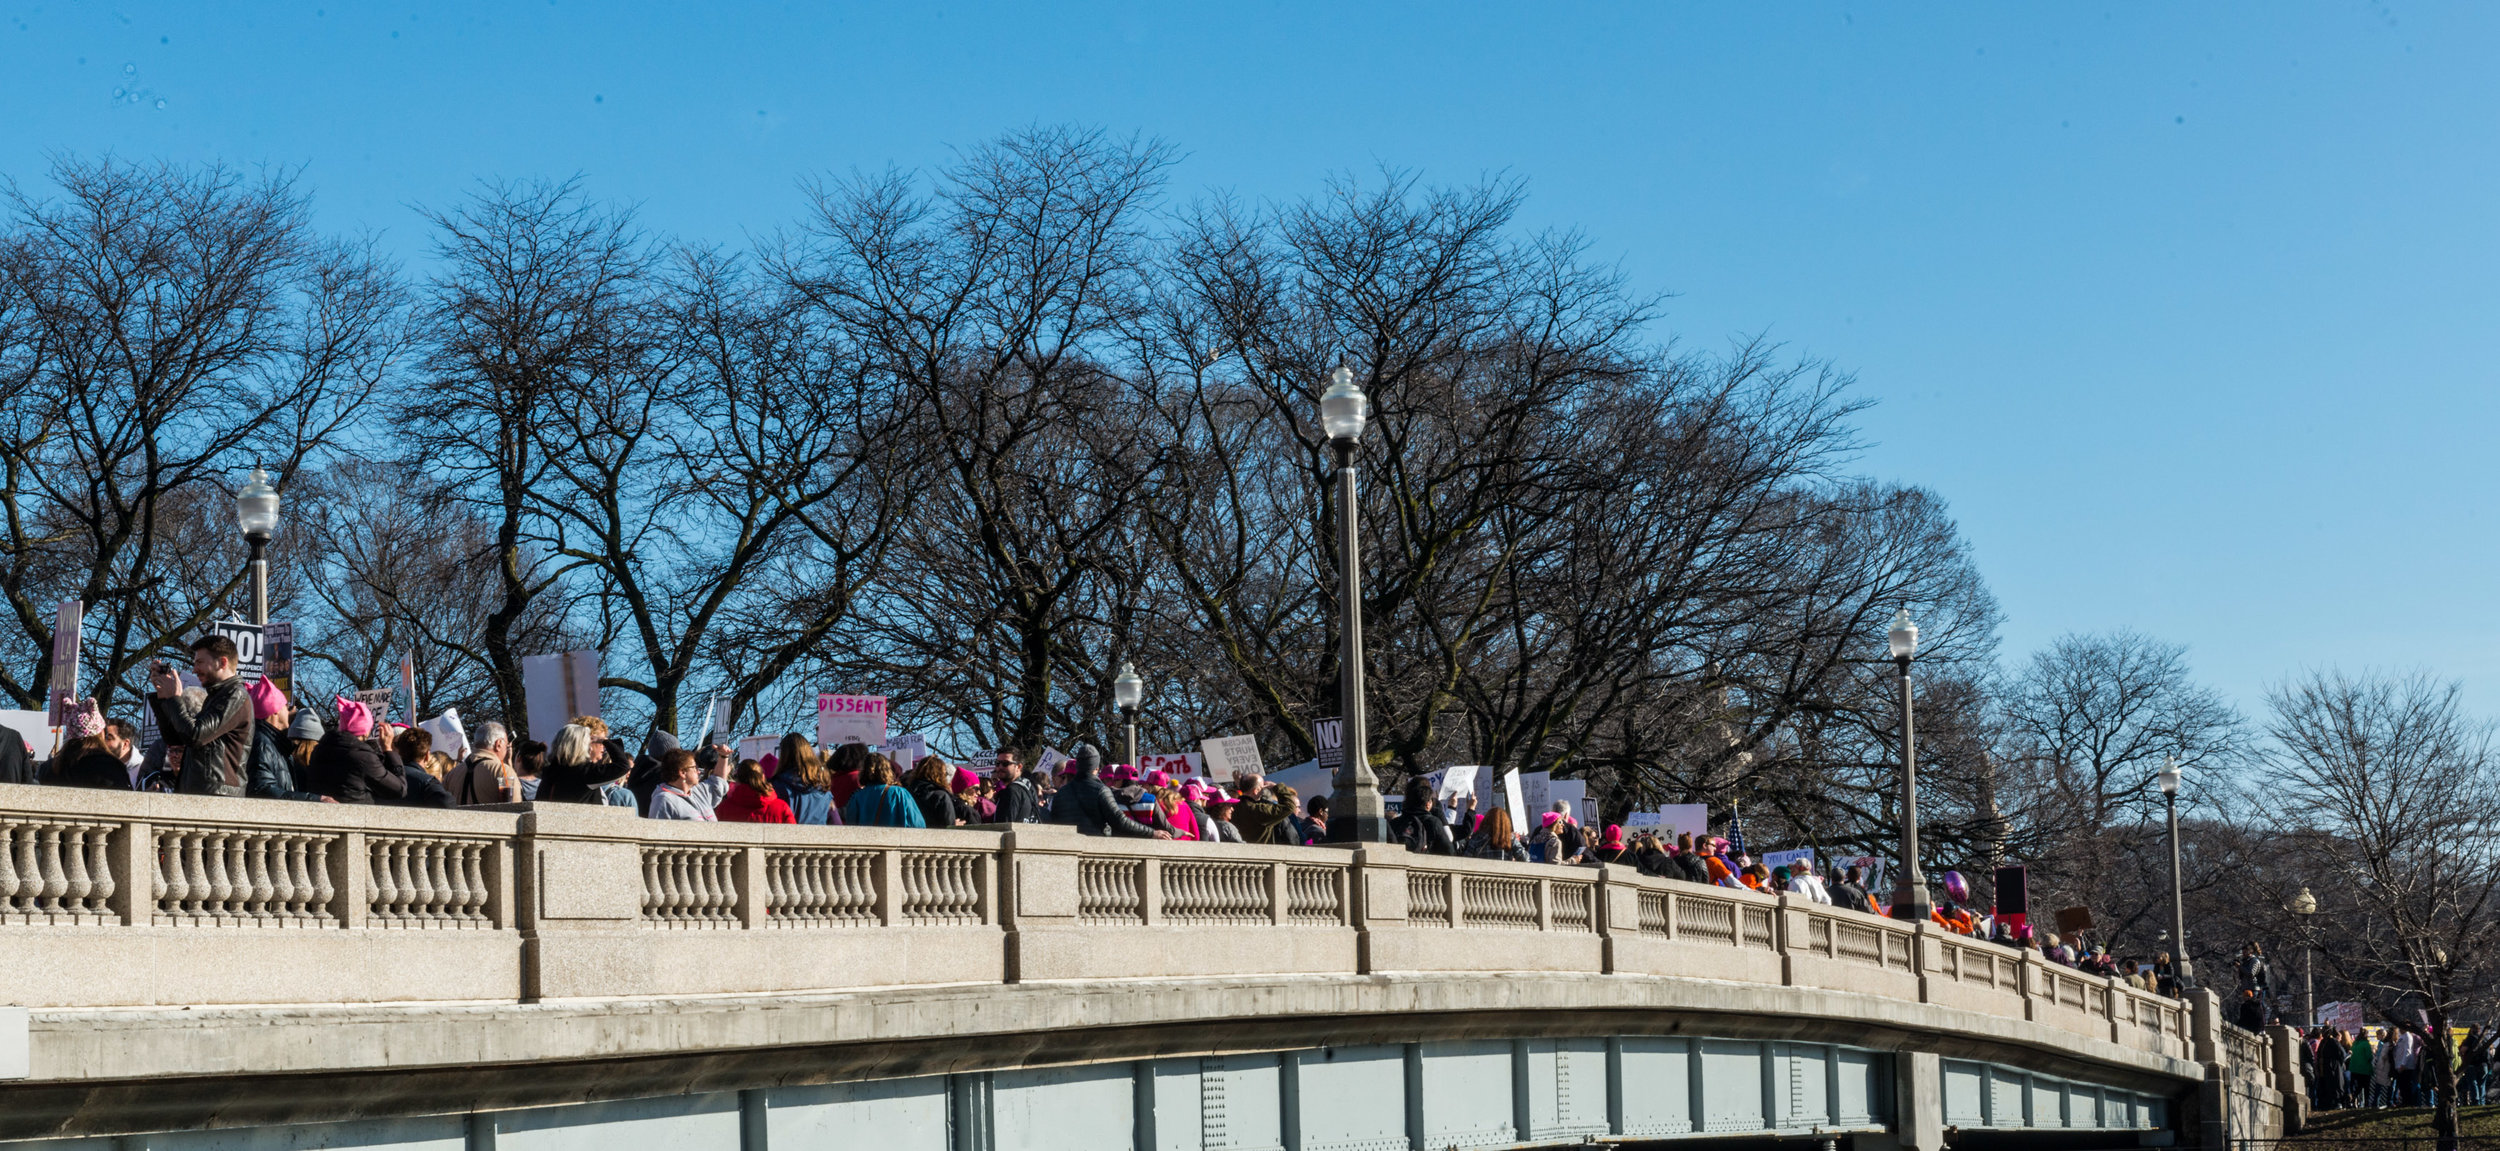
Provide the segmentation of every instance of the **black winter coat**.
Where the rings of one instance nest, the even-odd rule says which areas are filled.
[[[323,797],[317,792],[298,790],[293,774],[293,765],[280,731],[265,722],[254,722],[253,745],[246,794],[253,797],[317,802]]]
[[[1028,777],[1021,777],[997,789],[994,797],[995,809],[993,822],[1002,824],[1039,822],[1041,818],[1040,804],[1035,783]]]
[[[1080,776],[1067,781],[1054,796],[1050,822],[1075,825],[1081,834],[1148,838],[1154,834],[1151,829],[1131,818],[1119,808],[1109,787],[1095,776]]]
[[[405,765],[403,770],[404,797],[383,801],[393,805],[402,806],[449,809],[456,806],[450,793],[441,782],[423,770],[412,765]]]
[[[932,829],[955,828],[959,819],[969,822],[975,813],[951,792],[942,787],[924,782],[914,782],[907,789],[920,808],[925,825]]]
[[[133,789],[125,760],[100,749],[89,749],[65,764],[56,759],[49,782],[55,785],[126,791]]]
[[[366,804],[404,800],[408,790],[398,755],[369,739],[355,736],[343,730],[331,730],[316,744],[310,767],[312,789],[341,803]]]

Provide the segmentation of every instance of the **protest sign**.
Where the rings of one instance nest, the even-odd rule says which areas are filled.
[[[820,750],[851,743],[879,746],[888,743],[887,720],[887,697],[823,693],[818,696],[816,718],[816,742]]]
[[[1315,749],[1315,761],[1318,766],[1333,773],[1343,764],[1343,726],[1341,718],[1314,719],[1311,727]]]
[[[1041,752],[1034,765],[1032,774],[1039,778],[1052,778],[1071,758],[1054,747],[1046,747]]]
[[[211,633],[224,636],[233,642],[237,650],[237,669],[246,684],[259,680],[263,674],[265,663],[262,628],[258,625],[236,621],[219,621],[210,626]]]
[[[1262,773],[1264,769],[1255,736],[1239,735],[1205,740],[1200,744],[1204,767],[1210,778],[1226,781],[1248,774]]]
[[[1481,769],[1478,765],[1457,765],[1444,768],[1432,775],[1436,796],[1447,807],[1456,808],[1461,800],[1472,798],[1477,794],[1475,785],[1477,774]]]
[[[1516,772],[1523,793],[1522,801],[1530,818],[1541,821],[1544,814],[1551,810],[1551,772]]]
[[[266,627],[264,633],[265,659],[264,678],[284,696],[292,701],[294,692],[292,677],[293,635],[292,623],[288,621],[272,621]]]
[[[1662,812],[1654,811],[1635,811],[1627,813],[1623,826],[1629,829],[1662,827]]]
[[[1141,755],[1141,762],[1138,766],[1142,772],[1162,771],[1176,778],[1202,778],[1206,776],[1204,754],[1196,752],[1179,753],[1153,753]]]
[[[400,666],[399,677],[399,688],[405,710],[405,721],[411,724],[416,722],[417,706],[416,679],[412,653],[404,653]]]
[[[549,740],[575,717],[599,715],[599,672],[603,653],[596,650],[580,650],[571,652],[523,657],[521,666],[530,732],[536,739]],[[413,695],[408,702],[413,711]]]
[[[77,688],[80,641],[83,624],[83,602],[73,599],[62,602],[57,609],[51,656],[51,688],[48,711],[49,727],[66,727],[79,704]]]
[[[997,753],[995,749],[981,749],[975,751],[965,759],[963,766],[986,779],[997,769]]]
[[[447,710],[440,716],[419,722],[416,726],[432,736],[432,750],[447,753],[456,762],[466,757],[470,748],[468,739],[456,708]]]
[[[736,756],[740,761],[753,760],[760,764],[765,756],[775,753],[781,737],[769,734],[741,736],[736,743]]]
[[[1515,831],[1522,835],[1527,834],[1531,828],[1528,819],[1519,771],[1514,769],[1501,777],[1498,785]]]
[[[2317,1009],[2317,1024],[2349,1033],[2358,1032],[2368,1025],[2368,1016],[2365,1006],[2359,1002],[2340,1001],[2321,1005]]]
[[[1697,837],[1706,836],[1709,831],[1709,813],[1707,804],[1662,805],[1658,810],[1661,816],[1661,826],[1671,835],[1691,834]]]
[[[908,733],[893,738],[886,746],[883,752],[894,765],[898,775],[907,775],[928,753],[925,737],[918,733]]]
[[[1586,795],[1587,785],[1585,780],[1551,780],[1547,785],[1548,800],[1565,803],[1572,818],[1584,827],[1596,828],[1601,819],[1593,803]]]
[[[1809,848],[1764,852],[1759,861],[1764,867],[1774,869],[1790,865],[1802,860],[1810,866],[1813,861],[1814,851]]]

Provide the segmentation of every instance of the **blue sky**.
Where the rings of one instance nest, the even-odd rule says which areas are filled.
[[[480,176],[583,175],[594,194],[637,202],[654,229],[732,242],[795,218],[802,176],[857,167],[925,167],[1014,124],[1068,121],[1160,136],[1186,151],[1173,191],[1299,197],[1331,174],[1396,166],[1451,183],[1502,171],[1530,182],[1529,224],[1579,228],[1641,288],[1673,292],[1664,330],[1704,348],[1759,333],[1856,371],[1869,398],[1867,472],[1931,487],[1949,498],[2005,610],[2009,660],[2064,632],[2126,626],[2188,644],[2199,673],[2254,711],[2266,683],[2309,666],[2422,668],[2465,679],[2477,706],[2500,712],[2500,613],[2488,591],[2500,569],[2490,507],[2500,280],[2500,5],[2407,3],[2078,6],[1519,4],[658,5],[629,3],[84,5],[57,1],[0,8],[0,174],[35,181],[61,151],[300,165],[330,227],[371,231],[413,261],[424,241],[411,206],[449,202]]]

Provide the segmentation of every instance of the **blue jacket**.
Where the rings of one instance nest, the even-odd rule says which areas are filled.
[[[852,826],[870,826],[926,828],[919,806],[904,788],[892,784],[860,789],[843,810],[843,823]]]

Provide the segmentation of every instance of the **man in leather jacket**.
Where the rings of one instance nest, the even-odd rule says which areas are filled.
[[[1081,834],[1163,839],[1170,839],[1170,833],[1149,828],[1131,818],[1120,808],[1109,787],[1098,778],[1101,761],[1100,753],[1089,744],[1079,744],[1071,763],[1075,773],[1058,791],[1052,801],[1050,816],[1052,822],[1074,825]]]
[[[186,747],[178,789],[183,794],[244,796],[253,737],[254,708],[237,670],[238,653],[230,638],[213,634],[200,637],[191,643],[193,669],[206,694],[195,710],[186,703],[179,677],[170,667],[162,667],[149,678],[155,693],[150,702],[165,740]]]
[[[1024,776],[1019,756],[1012,749],[1002,749],[997,753],[994,777],[996,783],[994,824],[1040,822],[1043,816],[1036,782]]]

